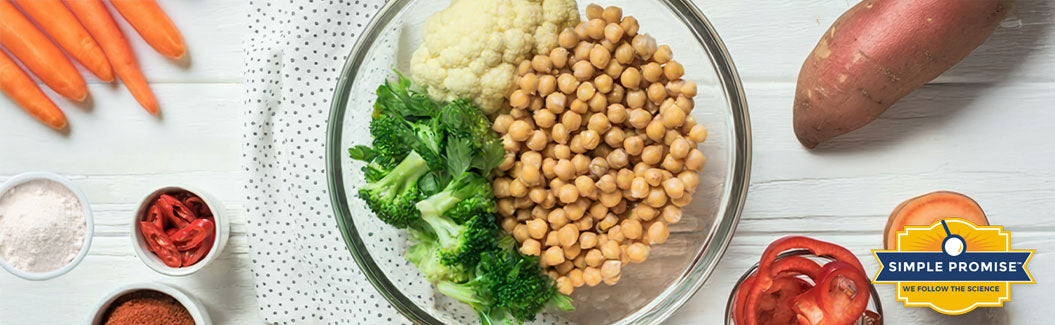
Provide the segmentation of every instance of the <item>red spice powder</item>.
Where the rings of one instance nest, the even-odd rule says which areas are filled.
[[[193,325],[194,321],[187,309],[174,298],[163,293],[151,290],[140,290],[123,295],[113,303],[105,318],[105,325],[149,325],[154,324]]]

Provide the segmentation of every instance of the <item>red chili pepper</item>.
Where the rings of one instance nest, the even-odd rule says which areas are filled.
[[[169,228],[164,231],[166,234],[167,235],[171,237],[174,234],[178,231],[180,230],[176,228]]]
[[[187,251],[199,246],[205,238],[215,233],[215,224],[209,219],[201,219],[197,219],[179,230],[171,236],[176,248],[181,251]]]
[[[164,218],[157,204],[152,204],[149,208],[147,213],[142,221],[146,221],[152,223],[160,229],[164,229],[165,225]]]
[[[748,292],[745,303],[746,311],[757,310],[759,296],[772,286],[774,273],[772,267],[778,256],[785,251],[797,249],[804,249],[815,255],[827,257],[849,264],[864,274],[863,267],[852,252],[838,245],[801,236],[786,236],[771,243],[763,253],[759,265],[757,278],[754,285]],[[758,324],[757,313],[747,312],[744,319],[747,324]]]
[[[209,236],[205,237],[200,246],[194,249],[186,251],[181,252],[182,264],[185,266],[190,266],[196,263],[209,253],[214,243],[214,235],[210,234]]]
[[[165,235],[163,231],[154,224],[149,222],[140,221],[140,230],[143,235],[145,240],[152,251],[168,266],[176,268],[180,267],[182,263],[179,252],[176,248],[169,236]]]
[[[181,229],[191,222],[198,218],[195,213],[185,205],[173,196],[166,194],[162,194],[157,201],[161,211],[176,227]]]
[[[825,265],[823,269],[823,275],[814,288],[804,293],[794,300],[793,307],[798,316],[799,324],[828,325],[837,325],[850,324],[858,320],[867,307],[870,296],[869,282],[864,274],[853,265],[840,261],[834,261]]]
[[[778,277],[785,274],[796,275],[800,274],[808,277],[811,279],[816,279],[820,278],[822,267],[816,261],[800,256],[793,255],[778,259],[771,266],[770,273]]]
[[[757,273],[751,275],[743,281],[741,283],[738,287],[734,299],[733,314],[734,324],[744,324],[746,311],[746,300],[748,292],[754,288]]]
[[[761,310],[759,314],[760,324],[784,325],[793,323],[796,318],[796,314],[792,308],[794,300],[799,296],[813,287],[812,284],[801,278],[794,276],[782,276],[775,279],[772,287],[763,296]]]
[[[209,208],[200,197],[192,196],[181,200],[185,206],[186,206],[192,211],[196,213],[197,217],[201,218],[205,218],[213,216]]]

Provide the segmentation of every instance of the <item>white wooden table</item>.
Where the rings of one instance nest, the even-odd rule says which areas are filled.
[[[806,151],[796,141],[791,128],[791,105],[798,68],[824,30],[853,0],[699,1],[699,5],[722,35],[740,71],[751,107],[754,154],[751,191],[736,236],[711,279],[669,323],[717,324],[721,322],[730,287],[770,241],[786,234],[802,234],[840,243],[855,251],[872,273],[878,268],[868,251],[881,246],[881,234],[888,213],[903,199],[943,188],[963,192],[977,199],[993,221],[1011,231],[1013,247],[1039,249],[1029,265],[1038,284],[1013,286],[1013,300],[1002,309],[983,308],[959,317],[943,316],[927,309],[902,307],[894,298],[891,285],[879,286],[889,324],[920,323],[1048,323],[1053,315],[1055,263],[1050,247],[1055,246],[1055,133],[1055,22],[1055,3],[1043,0],[1019,0],[1020,26],[1003,28],[972,55],[931,84],[909,96],[869,126],[815,151]],[[6,98],[0,99],[0,181],[24,171],[49,171],[67,175],[86,192],[95,214],[96,232],[89,256],[71,273],[45,282],[29,282],[0,271],[0,324],[83,323],[100,297],[122,284],[157,281],[177,285],[203,300],[214,320],[221,324],[260,324],[246,252],[240,148],[243,102],[241,38],[246,26],[243,4],[237,0],[165,1],[164,6],[182,29],[193,59],[185,68],[157,56],[124,25],[165,114],[156,120],[142,111],[123,88],[91,82],[93,104],[86,108],[58,99],[73,126],[69,136],[59,135],[32,120]],[[131,216],[139,199],[157,187],[176,183],[192,184],[212,192],[224,202],[232,219],[233,236],[220,259],[198,274],[181,278],[162,277],[144,266],[133,253],[128,236]]]

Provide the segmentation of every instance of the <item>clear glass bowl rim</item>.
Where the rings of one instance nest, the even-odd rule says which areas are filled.
[[[733,168],[728,176],[732,181],[726,192],[728,198],[720,208],[716,226],[709,235],[704,249],[694,256],[687,269],[661,296],[619,322],[621,323],[646,324],[657,324],[668,318],[695,294],[714,270],[732,238],[746,199],[750,175],[751,157],[750,124],[746,96],[737,71],[726,47],[709,21],[698,8],[688,0],[658,0],[686,24],[693,36],[707,52],[731,112],[732,130],[735,141],[729,151]],[[421,324],[443,324],[400,292],[372,259],[353,222],[343,182],[342,160],[345,156],[345,149],[341,147],[342,124],[356,72],[362,64],[368,51],[367,44],[373,44],[381,34],[382,28],[396,18],[401,11],[414,0],[394,0],[386,3],[371,20],[352,48],[339,77],[331,103],[326,142],[326,163],[329,192],[339,230],[354,259],[375,289],[401,314],[413,322]]]
[[[757,261],[754,265],[747,269],[734,285],[731,290],[727,302],[725,312],[725,325],[734,325],[732,315],[732,307],[737,291],[742,283],[750,276],[756,272],[760,264]],[[881,316],[877,325],[884,325],[883,311],[880,297],[873,283],[869,282],[870,299],[875,305],[877,313]],[[782,253],[777,256],[778,260],[786,257],[799,255],[809,257],[815,257],[832,260],[829,258],[817,256],[806,250],[793,250]]]

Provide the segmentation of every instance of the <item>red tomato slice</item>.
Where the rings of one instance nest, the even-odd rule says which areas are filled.
[[[862,315],[867,307],[870,296],[870,286],[866,276],[853,265],[839,261],[834,261],[824,266],[822,276],[814,288],[802,294],[793,301],[793,308],[800,317],[800,321],[805,320],[806,324],[823,325],[837,325],[850,324],[858,320]]]
[[[170,238],[160,229],[150,222],[140,222],[140,230],[151,251],[155,253],[162,261],[162,262],[168,266],[176,268],[180,267],[182,263],[179,252],[174,245]]]
[[[199,246],[203,242],[205,238],[211,235],[215,232],[215,226],[212,220],[203,218],[201,219],[197,219],[192,222],[171,235],[173,241],[177,249],[181,251],[187,251]]]
[[[176,227],[181,229],[191,222],[198,218],[195,213],[180,201],[171,195],[166,194],[162,194],[157,201],[157,205],[159,205],[160,209],[164,216],[168,218]]]
[[[213,216],[209,208],[200,197],[192,196],[182,199],[183,203],[200,218],[204,218]]]
[[[165,228],[165,219],[162,214],[160,209],[157,204],[153,204],[148,208],[147,213],[144,217],[144,221],[150,222],[156,225],[158,228],[163,229]]]

